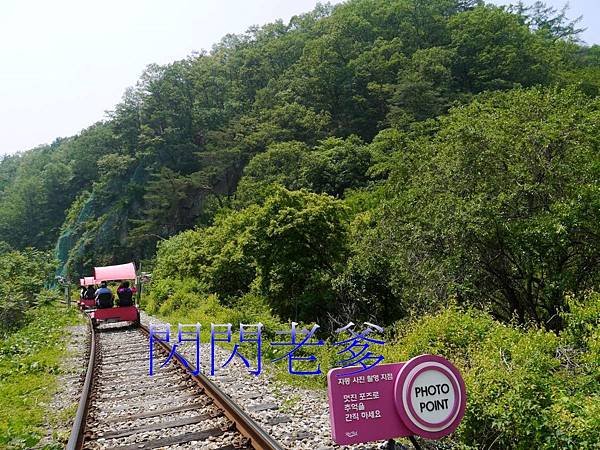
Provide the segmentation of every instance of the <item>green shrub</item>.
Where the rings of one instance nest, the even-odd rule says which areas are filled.
[[[539,448],[543,446],[546,437],[553,433],[548,418],[552,404],[552,393],[555,373],[561,363],[554,357],[558,339],[554,334],[536,330],[524,332],[513,328],[498,326],[491,331],[474,351],[464,374],[469,396],[469,405],[460,434],[462,439],[467,442],[485,446],[496,445],[500,448]]]
[[[333,280],[342,268],[346,249],[347,209],[343,203],[327,195],[319,195],[305,191],[289,191],[280,187],[265,202],[256,219],[256,228],[254,232],[252,254],[255,261],[258,276],[254,283],[258,291],[267,298],[274,311],[283,317],[307,322],[324,315],[333,308],[334,298]]]
[[[232,304],[232,308],[240,313],[240,322],[246,324],[251,324],[262,323],[267,333],[272,333],[284,329],[287,325],[283,324],[281,320],[275,315],[273,313],[266,298],[255,294],[247,294],[239,298]]]
[[[200,297],[196,294],[188,292],[182,291],[176,291],[160,306],[159,313],[162,315],[167,315],[172,313],[177,310],[184,308],[192,308],[198,306],[200,302]]]
[[[156,264],[154,268],[153,274],[156,279],[171,278],[181,278],[197,276],[202,272],[202,268],[206,265],[206,257],[203,246],[204,234],[198,230],[186,230],[166,240],[159,242],[157,251]]]
[[[482,312],[474,310],[465,312],[454,306],[452,306],[433,316],[427,315],[408,324],[401,322],[396,323],[392,328],[392,333],[399,333],[401,345],[389,344],[385,346],[386,351],[391,352],[385,357],[395,361],[403,361],[424,353],[429,353],[442,355],[464,366],[469,358],[469,352],[487,336],[493,328],[499,325],[490,316]]]
[[[146,296],[142,297],[142,306],[151,314],[158,312],[173,296],[180,296],[186,294],[198,294],[201,290],[199,281],[191,278],[180,279],[172,278],[160,278],[153,281],[148,287]],[[169,312],[177,308],[175,305],[182,302],[181,298],[178,300],[171,300],[170,306],[165,306]],[[191,307],[195,303],[189,298],[185,303]],[[168,312],[163,313],[168,315]]]
[[[599,413],[600,377],[598,361],[598,295],[594,294],[578,305],[573,305],[570,313],[565,315],[566,329],[560,336],[535,327],[519,327],[499,323],[483,312],[450,306],[436,314],[424,316],[408,325],[398,323],[395,328],[398,336],[383,348],[386,361],[403,361],[422,353],[431,353],[445,356],[461,370],[467,387],[467,409],[462,424],[454,435],[447,439],[450,445],[459,447],[536,449],[549,448],[594,448],[600,437],[600,417]]]
[[[16,327],[23,322],[28,305],[26,298],[23,294],[16,292],[18,293],[5,294],[0,297],[0,330],[8,330]]]
[[[586,296],[583,300],[568,299],[569,312],[563,313],[563,318],[566,324],[563,336],[566,342],[576,347],[587,348],[591,345],[593,346],[594,335],[597,335],[600,323],[600,293],[592,292]]]
[[[11,250],[4,248],[0,255],[0,306],[0,333],[4,333],[21,325],[25,321],[27,309],[45,299],[54,299],[56,294],[51,294],[47,291],[41,292],[55,271],[55,261],[51,258],[49,253],[29,248],[19,251]]]
[[[243,210],[225,213],[217,218],[211,227],[184,232],[165,241],[159,247],[154,274],[156,292],[148,302],[149,311],[157,311],[166,299],[175,280],[196,279],[205,294],[214,293],[226,304],[233,304],[235,298],[243,296],[252,290],[263,295],[277,314],[302,320],[312,320],[315,314],[325,314],[332,305],[334,298],[332,281],[341,270],[345,248],[346,208],[343,203],[327,195],[319,195],[305,191],[290,191],[278,186],[262,207],[254,205]]]

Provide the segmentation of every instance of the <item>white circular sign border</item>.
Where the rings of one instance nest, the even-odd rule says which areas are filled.
[[[450,427],[460,413],[461,408],[460,407],[462,400],[462,395],[459,381],[451,370],[445,365],[435,361],[428,361],[416,365],[408,374],[402,389],[402,405],[406,414],[414,426],[425,431],[436,433],[444,430]],[[412,413],[408,404],[411,398],[410,393],[408,390],[417,372],[432,367],[440,368],[444,374],[453,380],[458,389],[455,389],[455,401],[453,407],[456,406],[455,411],[450,420],[449,421],[447,416],[444,420],[447,424],[437,427],[432,427],[424,425],[416,419]]]

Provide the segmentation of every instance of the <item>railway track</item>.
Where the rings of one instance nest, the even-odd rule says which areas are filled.
[[[149,377],[147,372],[149,355],[148,330],[144,325],[138,328],[104,328],[94,330],[90,323],[90,352],[87,372],[80,401],[67,450],[91,449],[136,450],[163,448],[171,449],[200,448],[224,450],[245,449],[268,450],[282,450],[279,444],[249,417],[223,392],[204,375],[192,376],[178,360]],[[163,342],[155,351],[155,356],[165,358],[171,349],[169,345]]]

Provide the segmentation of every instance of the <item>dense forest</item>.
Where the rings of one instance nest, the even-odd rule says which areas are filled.
[[[499,7],[476,0],[350,0],[337,6],[322,5],[290,20],[251,28],[242,35],[227,35],[211,49],[165,66],[151,65],[105,119],[78,134],[23,153],[4,157],[0,164],[0,238],[12,252],[31,247],[56,252],[61,274],[76,279],[91,272],[91,266],[135,260],[154,274],[149,310],[166,312],[210,297],[225,308],[243,309],[244,302],[262,302],[278,320],[318,321],[325,330],[366,319],[387,326],[441,311],[447,321],[456,320],[456,308],[468,310],[464,324],[452,322],[452,328],[473,330],[468,340],[451,345],[478,345],[489,331],[501,342],[500,324],[513,324],[515,346],[519,330],[531,327],[547,336],[570,336],[568,342],[538,341],[527,331],[528,344],[554,354],[564,345],[573,350],[581,399],[559,411],[554,391],[540,407],[554,410],[553,419],[522,435],[509,434],[525,425],[484,410],[471,412],[470,427],[463,432],[464,442],[496,447],[540,448],[564,437],[563,445],[587,446],[600,425],[582,422],[559,437],[557,413],[574,420],[592,414],[599,350],[597,291],[600,274],[600,46],[582,45],[576,19],[545,5]],[[563,402],[570,400],[572,385],[559,393]],[[531,347],[515,349],[515,355],[531,354]],[[528,406],[543,399],[531,392]],[[477,421],[477,414],[492,418],[485,425]],[[495,340],[483,353],[495,354]],[[484,313],[481,327],[472,324]],[[524,376],[523,385],[536,381]]]
[[[252,28],[242,35],[228,35],[211,50],[165,66],[150,65],[135,87],[129,89],[107,118],[76,135],[24,153],[5,157],[0,165],[0,239],[16,250],[29,246],[56,250],[64,273],[76,279],[94,265],[129,260],[152,260],[158,243],[173,258],[190,256],[176,253],[179,241],[197,240],[193,257],[176,274],[161,260],[158,274],[200,277],[206,288],[226,298],[257,289],[268,297],[279,314],[308,320],[314,306],[324,313],[352,309],[351,313],[389,322],[455,297],[458,302],[489,307],[498,318],[540,322],[558,330],[565,293],[580,293],[594,286],[600,255],[598,236],[598,90],[600,86],[600,47],[579,45],[577,25],[562,13],[542,5],[502,8],[466,0],[355,0],[335,7],[323,6],[290,20]],[[192,229],[170,241],[163,240]]]

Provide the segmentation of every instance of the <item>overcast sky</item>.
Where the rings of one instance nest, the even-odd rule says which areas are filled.
[[[104,112],[113,108],[127,87],[134,85],[148,63],[164,64],[184,58],[194,51],[208,49],[225,34],[242,32],[252,25],[270,22],[280,18],[286,21],[294,15],[312,10],[317,0],[150,0],[0,0],[0,154],[24,150],[53,141],[57,137],[69,136],[105,117]],[[600,43],[600,31],[591,28],[600,18],[600,0],[571,0],[571,16],[584,15],[583,25],[589,28],[582,36],[587,43]],[[547,0],[547,4],[562,6],[565,1]],[[494,0],[498,5],[508,2]]]

